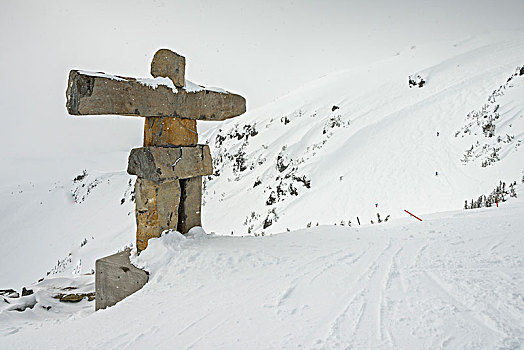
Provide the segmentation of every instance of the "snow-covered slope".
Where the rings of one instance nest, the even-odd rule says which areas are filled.
[[[131,200],[134,189],[134,181],[125,171],[114,173],[102,173],[90,170],[87,175],[82,174],[58,181],[23,182],[14,188],[0,189],[0,196],[3,200],[0,206],[0,236],[4,243],[0,249],[0,289],[9,288],[19,289],[47,276],[70,276],[76,271],[80,273],[89,273],[94,267],[95,259],[112,253],[132,243],[135,230],[134,204]]]
[[[327,349],[351,348],[360,349],[433,349],[437,348],[466,349],[521,348],[524,344],[524,259],[522,248],[524,241],[524,202],[520,199],[498,207],[430,215],[422,222],[403,218],[384,224],[357,228],[324,226],[264,237],[240,237],[206,236],[198,232],[187,238],[175,233],[150,241],[150,247],[135,261],[151,271],[150,282],[140,291],[113,307],[97,312],[84,308],[68,320],[56,321],[55,305],[47,300],[21,313],[14,311],[0,313],[0,348],[5,349],[64,348],[85,349],[124,348],[193,349],[294,349],[298,348]],[[60,279],[56,286],[65,286]]]
[[[205,184],[204,226],[220,234],[274,233],[319,224],[351,223],[376,221],[378,212],[382,218],[405,216],[404,209],[420,214],[460,208],[466,199],[491,190],[501,180],[511,182],[521,179],[524,169],[524,152],[520,146],[524,139],[524,61],[524,41],[521,35],[507,35],[493,42],[486,39],[437,46],[416,48],[385,61],[324,77],[264,108],[255,110],[206,135],[212,149],[217,176],[208,178]],[[478,117],[485,106],[498,107],[494,135],[487,137],[478,118],[483,119],[487,112]],[[419,74],[426,82],[422,88],[408,86],[408,76]],[[498,149],[496,161],[483,167],[486,158],[492,157],[493,148]],[[464,162],[465,153],[473,146],[476,153]]]
[[[299,345],[316,348],[439,347],[523,347],[523,251],[524,207],[520,198],[500,206],[462,213],[463,202],[491,192],[501,181],[518,182],[517,190],[522,188],[524,157],[521,145],[524,140],[524,36],[522,31],[496,34],[466,41],[414,47],[387,60],[325,76],[267,106],[215,126],[203,135],[202,142],[210,142],[216,175],[204,179],[203,227],[217,235],[185,238],[173,233],[153,243],[137,262],[152,271],[152,279],[143,290],[117,306],[93,315],[93,304],[87,300],[69,305],[52,298],[59,294],[92,292],[94,260],[133,245],[135,233],[132,177],[125,173],[125,154],[110,155],[123,169],[111,173],[92,170],[101,159],[86,159],[87,174],[65,173],[59,179],[39,172],[33,181],[0,187],[0,289],[28,287],[34,294],[16,298],[8,292],[0,294],[0,348],[35,347],[39,343],[61,347],[97,348],[158,346],[247,348],[252,347],[294,348]],[[421,88],[408,86],[408,77],[418,75],[425,81]],[[404,208],[422,217],[424,222],[409,223]],[[389,222],[377,225],[377,213]],[[219,237],[234,235],[268,236],[272,237]]]

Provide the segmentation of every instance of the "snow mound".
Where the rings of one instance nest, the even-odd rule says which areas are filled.
[[[194,227],[185,235],[173,230],[168,230],[163,232],[161,238],[153,238],[148,241],[148,248],[139,255],[136,254],[136,248],[132,253],[131,257],[130,257],[132,264],[144,270],[148,271],[152,279],[158,278],[158,272],[163,267],[167,266],[172,263],[187,245],[190,241],[197,240],[206,239],[213,235],[207,235],[205,231],[200,227]]]

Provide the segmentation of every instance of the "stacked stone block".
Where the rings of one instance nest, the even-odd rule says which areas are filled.
[[[150,238],[159,237],[164,230],[173,229],[183,233],[196,226],[201,226],[201,202],[202,176],[213,174],[211,153],[207,145],[179,146],[161,143],[161,147],[156,145],[133,149],[129,157],[128,168],[128,173],[138,177],[135,187],[137,234],[137,249],[140,251],[145,249]]]
[[[132,150],[129,158],[128,173],[138,177],[135,187],[137,232],[136,241],[138,252],[146,249],[148,240],[160,236],[163,231],[171,229],[186,233],[193,227],[201,225],[202,176],[209,175],[213,172],[210,152],[208,145],[198,145],[197,120],[222,120],[240,115],[245,112],[245,99],[239,95],[203,89],[185,90],[185,58],[167,49],[161,49],[155,53],[151,65],[151,73],[153,77],[169,78],[173,84],[160,84],[154,87],[144,84],[144,80],[75,70],[70,72],[67,93],[67,109],[71,115],[94,115],[113,114],[145,117],[143,147]]]
[[[208,145],[198,145],[196,120],[207,120],[220,121],[243,114],[246,110],[245,99],[240,95],[203,89],[185,90],[185,58],[167,49],[161,49],[154,55],[151,65],[151,76],[169,78],[173,84],[163,84],[149,85],[142,79],[109,75],[103,73],[74,70],[70,72],[66,95],[67,99],[66,108],[71,115],[117,115],[145,117],[143,147],[131,150],[128,165],[128,173],[138,176],[135,187],[137,233],[136,242],[138,252],[146,249],[149,239],[159,237],[164,230],[173,229],[185,234],[193,227],[201,225],[202,176],[213,174],[212,161]],[[128,251],[99,259],[96,263],[96,310],[113,305],[141,288],[148,280],[148,273],[131,265]]]

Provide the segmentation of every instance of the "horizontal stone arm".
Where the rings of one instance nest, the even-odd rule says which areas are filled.
[[[151,80],[156,84],[152,85],[150,81],[131,78],[106,75],[102,73],[89,73],[74,70],[70,72],[66,94],[67,100],[66,108],[71,115],[118,115],[152,117],[160,117],[164,116],[198,120],[220,121],[243,114],[246,109],[245,99],[239,95],[208,90],[191,91],[155,83],[162,80]]]
[[[158,183],[166,181],[185,179],[200,176],[211,175],[213,172],[212,161],[209,146],[205,145],[199,145],[195,146],[169,147],[145,147],[132,149],[129,157],[127,173]]]

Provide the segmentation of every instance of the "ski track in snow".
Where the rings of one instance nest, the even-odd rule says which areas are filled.
[[[21,313],[0,312],[0,348],[35,348],[37,342],[44,347],[58,344],[64,348],[118,348],[131,349],[144,347],[196,349],[215,348],[311,348],[315,349],[478,348],[518,348],[524,346],[524,256],[521,248],[524,241],[524,201],[520,200],[504,207],[437,214],[421,223],[405,220],[358,228],[323,226],[265,237],[210,237],[202,239],[166,237],[151,241],[151,255],[165,260],[156,260],[150,281],[143,289],[114,307],[95,313],[85,311],[47,324],[45,320],[28,322],[22,318],[36,312],[32,309]],[[85,342],[77,330],[85,328],[97,336]],[[162,255],[156,247],[164,247]]]

